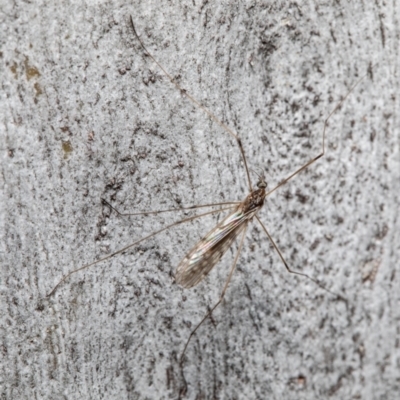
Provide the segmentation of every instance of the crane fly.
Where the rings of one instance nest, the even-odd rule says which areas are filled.
[[[137,33],[132,17],[130,17],[131,28],[145,56],[149,57],[160,69],[173,85],[197,107],[201,109],[216,123],[234,138],[238,145],[245,170],[249,189],[249,193],[243,202],[229,202],[215,203],[182,208],[156,211],[148,211],[126,214],[121,213],[104,200],[103,201],[121,216],[148,215],[174,211],[189,210],[205,207],[222,206],[222,208],[186,218],[168,225],[100,259],[72,271],[65,275],[56,285],[48,295],[52,295],[63,281],[75,273],[116,256],[152,237],[177,225],[191,221],[209,215],[229,211],[231,212],[207,234],[189,251],[176,268],[175,281],[184,288],[194,287],[202,281],[232,245],[235,240],[240,236],[240,241],[232,265],[220,296],[216,303],[190,333],[180,358],[181,362],[191,339],[198,329],[219,305],[223,299],[237,264],[238,259],[241,252],[249,223],[255,218],[271,242],[288,272],[308,278],[320,287],[335,296],[344,300],[342,296],[331,291],[318,281],[304,273],[292,270],[284,258],[282,253],[257,214],[263,206],[265,200],[268,196],[325,155],[325,141],[327,124],[332,115],[336,112],[354,89],[367,75],[363,76],[349,89],[347,93],[336,105],[325,120],[322,135],[322,144],[320,153],[292,173],[273,188],[268,191],[265,177],[258,175],[257,189],[253,189],[246,157],[242,143],[238,135],[186,91],[178,83],[164,68],[147,49]]]

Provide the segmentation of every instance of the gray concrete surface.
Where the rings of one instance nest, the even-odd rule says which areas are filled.
[[[399,188],[400,184],[399,83],[399,5],[395,2],[198,2],[139,1],[127,2],[4,2],[0,8],[1,75],[0,130],[1,149],[0,398],[6,399],[395,399],[400,391]],[[100,203],[103,197],[121,211],[155,210],[231,200],[242,200],[248,192],[245,174],[236,143],[174,88],[152,61],[143,56],[128,23],[132,14],[141,38],[166,69],[193,95],[240,135],[251,169],[265,173],[271,188],[319,152],[324,118],[360,76],[367,75],[328,123],[326,156],[269,197],[260,215],[292,268],[307,273],[348,300],[340,300],[306,279],[289,274],[257,223],[252,224],[225,300],[189,344],[182,370],[177,362],[190,331],[219,296],[235,252],[233,247],[205,281],[192,290],[184,290],[174,283],[174,270],[185,253],[220,219],[216,216],[178,226],[145,242],[127,252],[70,277],[50,299],[45,296],[64,274],[103,256],[193,212],[122,218]]]

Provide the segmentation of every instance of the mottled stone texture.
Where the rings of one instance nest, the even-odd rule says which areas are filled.
[[[400,11],[398,1],[333,2],[237,1],[218,2],[146,0],[99,2],[41,1],[29,2],[3,0],[0,10],[0,186],[0,399],[395,399],[400,392],[400,244],[399,63]],[[177,362],[191,330],[217,300],[235,254],[235,245],[200,285],[185,291],[173,282],[174,270],[187,251],[224,216],[214,216],[179,225],[117,256],[70,277],[49,299],[45,296],[64,274],[102,257],[174,221],[194,215],[194,211],[122,218],[101,202],[105,199],[121,212],[136,212],[244,199],[249,191],[239,151],[233,138],[192,105],[141,50],[129,26],[129,14],[134,18],[138,33],[151,52],[184,89],[209,108],[241,137],[254,183],[262,173],[272,188],[320,152],[324,119],[359,77],[367,75],[328,122],[325,157],[268,197],[260,215],[290,267],[311,276],[347,300],[335,297],[308,279],[289,274],[257,221],[249,227],[242,254],[224,301],[189,343],[182,369]]]

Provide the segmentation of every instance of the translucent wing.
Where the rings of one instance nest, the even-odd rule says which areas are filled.
[[[246,213],[240,208],[229,215],[214,228],[202,239],[194,247],[183,259],[177,268],[175,277],[177,283],[186,288],[192,287],[199,283],[211,270],[229,248],[234,240],[245,227],[247,223],[254,215],[258,210],[256,209]]]

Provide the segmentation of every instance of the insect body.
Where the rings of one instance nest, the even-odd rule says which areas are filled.
[[[177,283],[186,288],[192,287],[198,284],[212,269],[230,247],[235,239],[247,226],[248,222],[252,220],[263,205],[266,194],[266,184],[263,180],[257,183],[258,189],[251,192],[243,202],[239,204],[236,210],[229,215],[196,244],[194,248],[186,255],[177,268],[175,278]]]

